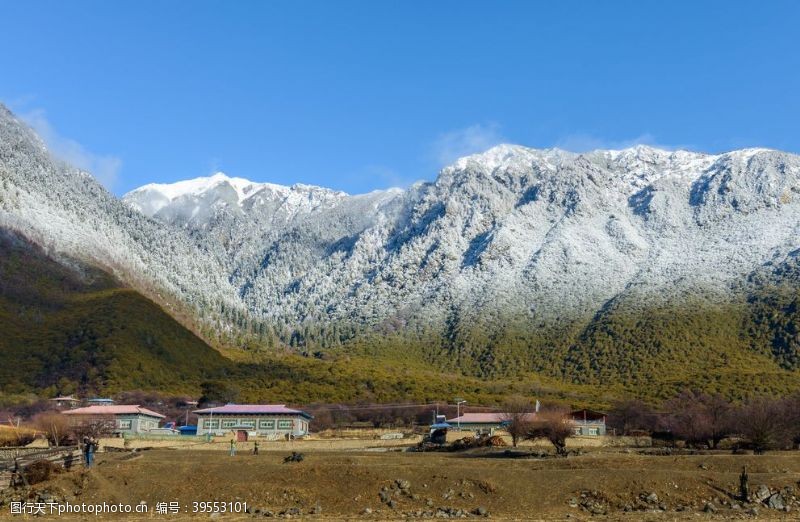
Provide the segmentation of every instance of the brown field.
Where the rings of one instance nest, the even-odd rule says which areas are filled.
[[[32,487],[35,492],[47,492],[57,499],[72,502],[147,503],[151,512],[143,520],[174,520],[192,517],[209,518],[209,514],[155,515],[155,503],[175,501],[190,512],[194,501],[244,501],[255,514],[213,516],[221,520],[264,518],[264,512],[293,514],[290,518],[327,520],[352,518],[386,520],[435,514],[440,507],[472,512],[481,506],[491,519],[544,520],[574,519],[628,520],[745,519],[798,519],[797,504],[788,512],[759,507],[756,518],[748,512],[750,506],[730,508],[742,466],[748,466],[752,490],[764,483],[774,489],[791,488],[794,492],[800,485],[800,452],[766,454],[762,456],[719,454],[713,455],[647,456],[632,452],[605,449],[566,458],[502,458],[502,450],[474,453],[415,453],[390,451],[333,452],[306,450],[304,462],[283,464],[284,452],[270,451],[257,456],[242,454],[232,457],[222,451],[154,449],[135,453],[123,452],[100,453],[96,467],[88,471],[81,469],[60,473],[50,480]],[[598,502],[606,512],[592,515],[586,507],[570,505],[571,498],[589,506]],[[718,507],[716,514],[703,511],[706,501]],[[0,519],[9,517],[9,505],[0,507]],[[653,492],[659,497],[656,503],[641,500]],[[118,515],[117,519],[133,520],[132,515]],[[398,488],[398,481],[408,481],[408,487]],[[85,516],[89,519],[114,518]],[[580,494],[587,491],[588,501]]]

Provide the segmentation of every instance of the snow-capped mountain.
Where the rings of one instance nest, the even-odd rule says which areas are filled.
[[[299,184],[289,187],[268,183],[254,183],[241,178],[231,178],[220,172],[210,176],[169,184],[148,184],[127,194],[124,199],[129,205],[146,215],[160,220],[195,228],[201,228],[209,223],[222,208],[234,213],[247,212],[255,208],[268,207],[270,215],[275,219],[278,215],[283,221],[290,221],[299,214],[305,214],[343,198],[347,194],[319,187]]]
[[[123,197],[128,204],[165,223],[187,228],[204,250],[216,251],[224,231],[228,273],[250,311],[295,322],[335,319],[380,322],[413,307],[426,308],[425,317],[445,317],[454,307],[467,314],[481,313],[487,306],[537,317],[592,314],[610,299],[636,292],[658,299],[688,291],[725,296],[731,285],[768,260],[786,255],[796,247],[800,207],[795,203],[800,163],[796,156],[759,148],[714,155],[640,147],[619,151],[597,151],[586,154],[503,145],[459,160],[442,171],[436,182],[398,190],[351,196],[314,187],[281,187],[218,175],[169,185],[142,187]]]
[[[247,313],[219,263],[211,254],[199,248],[184,234],[144,216],[110,194],[89,174],[53,159],[36,135],[4,107],[0,104],[0,226],[17,231],[54,254],[63,253],[111,271],[123,281],[155,299],[178,315],[195,314],[210,327],[228,329],[224,316],[236,312]]]
[[[172,296],[215,328],[264,333],[265,328],[291,345],[332,347],[364,335],[407,336],[424,343],[425,358],[438,361],[444,352],[455,367],[483,373],[504,372],[516,365],[558,373],[553,359],[578,360],[583,342],[608,315],[679,306],[716,306],[745,302],[755,289],[784,283],[800,287],[794,268],[800,241],[800,156],[767,149],[749,149],[720,154],[660,150],[646,146],[581,154],[504,145],[461,159],[441,171],[434,182],[355,196],[308,185],[285,186],[253,182],[220,174],[166,185],[150,184],[135,190],[119,201],[97,185],[89,175],[51,161],[41,143],[6,110],[0,112],[0,220],[53,249],[84,257],[114,268],[130,283]]]

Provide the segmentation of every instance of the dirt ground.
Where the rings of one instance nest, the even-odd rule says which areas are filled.
[[[334,452],[306,451],[302,463],[285,463],[281,452],[266,452],[257,456],[242,454],[232,457],[222,451],[152,449],[135,453],[115,452],[100,454],[94,469],[64,472],[33,488],[40,495],[49,495],[61,502],[147,504],[149,515],[114,515],[53,518],[173,520],[211,517],[208,513],[192,514],[194,501],[246,502],[250,513],[213,515],[216,520],[264,519],[266,514],[277,517],[325,520],[349,519],[390,520],[409,518],[480,518],[518,520],[646,520],[729,519],[800,520],[799,503],[786,512],[759,505],[756,513],[751,511],[753,504],[736,503],[732,495],[737,491],[741,469],[747,465],[751,491],[763,484],[782,492],[790,505],[794,494],[800,497],[800,452],[776,453],[761,456],[721,454],[713,455],[652,456],[630,451],[601,450],[567,458],[507,458],[501,450],[466,453],[417,453],[390,451]],[[180,514],[155,514],[158,502],[178,502]],[[0,507],[0,518],[10,518],[9,505]],[[34,518],[24,514],[11,519]]]

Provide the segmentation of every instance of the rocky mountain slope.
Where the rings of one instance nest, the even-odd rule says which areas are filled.
[[[198,317],[199,321],[220,330],[229,329],[230,318],[247,313],[219,263],[211,254],[197,247],[188,237],[142,215],[107,192],[91,175],[52,158],[37,136],[0,104],[0,225],[20,233],[42,246],[49,252],[59,252],[110,271],[122,281],[133,286],[166,307],[174,314],[187,318]]]
[[[205,333],[261,344],[287,343],[301,352],[336,353],[341,350],[378,355],[401,354],[445,369],[498,378],[532,370],[571,381],[631,385],[664,378],[674,385],[718,378],[734,387],[748,370],[787,387],[797,379],[798,352],[792,307],[800,284],[796,267],[800,215],[800,157],[773,150],[749,149],[716,155],[642,147],[582,154],[505,145],[459,160],[441,171],[435,182],[356,196],[304,184],[286,187],[219,175],[167,185],[147,185],[117,200],[86,175],[52,161],[38,140],[6,111],[0,115],[0,220],[50,248],[91,259],[196,319]]]

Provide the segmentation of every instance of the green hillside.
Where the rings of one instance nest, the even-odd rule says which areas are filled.
[[[8,398],[33,393],[46,396],[62,393],[106,394],[137,389],[197,396],[204,381],[225,381],[238,390],[240,401],[307,403],[322,402],[352,402],[439,401],[462,395],[472,403],[501,403],[508,394],[518,393],[579,404],[605,405],[624,395],[660,400],[686,387],[695,387],[737,398],[763,393],[780,395],[799,389],[800,293],[790,284],[764,287],[740,303],[714,305],[704,302],[687,303],[678,308],[637,309],[620,305],[609,306],[601,314],[559,331],[510,319],[491,324],[455,324],[447,335],[423,331],[367,334],[337,346],[317,347],[308,345],[297,353],[252,345],[247,351],[228,348],[221,354],[151,301],[119,283],[107,273],[68,259],[54,259],[37,247],[8,231],[0,231],[0,356],[0,392]]]
[[[173,319],[163,309],[135,291],[123,287],[109,274],[70,259],[53,259],[40,248],[10,232],[0,229],[0,357],[0,393],[7,401],[31,393],[46,397],[60,393],[105,394],[138,389],[197,396],[202,382],[224,380],[239,391],[239,401],[282,401],[295,403],[417,400],[422,401],[448,400],[456,392],[476,402],[501,402],[509,392],[533,394],[542,389],[554,397],[568,397],[559,385],[542,386],[541,379],[527,379],[514,382],[487,382],[477,378],[445,373],[418,360],[343,353],[323,360],[314,357],[271,351],[231,352],[236,360],[224,356]]]
[[[0,389],[11,395],[36,390],[44,390],[45,394],[149,388],[177,391],[185,389],[203,378],[218,376],[233,365],[191,332],[179,324],[155,304],[136,292],[122,287],[108,274],[70,260],[54,261],[37,247],[6,231],[1,231],[0,239],[0,322],[4,334],[0,338],[0,352],[5,363],[0,366]]]

